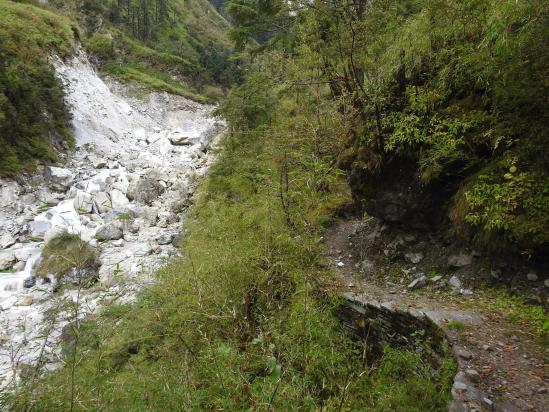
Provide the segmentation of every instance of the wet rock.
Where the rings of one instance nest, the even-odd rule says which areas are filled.
[[[420,252],[416,253],[409,253],[405,254],[405,260],[411,263],[416,264],[422,261],[424,257],[424,255]]]
[[[421,276],[415,279],[408,285],[408,289],[411,290],[417,289],[422,287],[426,285],[427,283],[427,277],[424,275]]]
[[[13,251],[6,251],[4,252],[0,252],[0,270],[7,270],[11,268],[16,262],[16,260],[15,255]]]
[[[9,234],[5,234],[1,236],[0,237],[0,249],[6,249],[15,244],[16,243],[16,239],[12,236]]]
[[[25,266],[26,266],[26,262],[22,261],[20,261],[13,265],[13,269],[16,273],[17,272],[24,270]]]
[[[36,277],[34,276],[30,276],[23,281],[23,287],[26,288],[31,288],[35,286],[36,284]]]
[[[81,190],[78,190],[74,199],[73,204],[76,211],[80,213],[91,213],[93,206],[93,200],[91,195]]]
[[[46,181],[49,185],[51,189],[64,192],[68,190],[72,184],[74,180],[75,176],[70,170],[63,168],[48,166],[45,170],[45,174],[44,176]]]
[[[98,229],[95,235],[95,238],[101,241],[122,239],[123,234],[122,230],[113,224],[106,224]]]
[[[469,254],[461,253],[457,255],[453,255],[448,258],[448,265],[451,267],[459,268],[470,265],[471,264],[473,260],[473,256]]]

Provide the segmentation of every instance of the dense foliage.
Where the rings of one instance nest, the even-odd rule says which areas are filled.
[[[226,9],[232,12],[236,27],[231,34],[243,48],[256,34],[271,33],[269,46],[254,68],[271,81],[271,105],[290,97],[296,103],[288,113],[290,130],[310,133],[331,149],[324,153],[352,175],[352,189],[359,200],[366,203],[377,196],[373,181],[383,181],[384,176],[397,175],[396,182],[414,176],[426,196],[438,191],[442,194],[432,206],[433,210],[442,210],[451,217],[455,231],[489,248],[543,256],[549,246],[548,114],[546,109],[548,57],[546,49],[549,28],[547,3],[543,1],[487,0],[405,0],[394,2],[360,0],[356,2],[334,1],[297,2],[231,0]],[[232,104],[246,104],[249,109],[258,111],[257,99],[269,92],[258,86],[258,95],[250,94],[256,75],[250,75],[246,84],[234,92]],[[246,103],[238,93],[246,93]]]
[[[64,143],[72,143],[72,138],[68,127],[69,115],[65,108],[62,89],[48,62],[48,54],[51,50],[61,54],[68,52],[73,34],[69,21],[52,13],[28,6],[5,0],[0,0],[0,175],[14,176],[31,167],[36,160],[47,161],[55,160],[56,156],[54,148],[62,148]]]

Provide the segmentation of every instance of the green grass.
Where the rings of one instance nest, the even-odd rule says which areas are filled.
[[[454,366],[450,360],[439,370],[432,370],[416,353],[388,348],[376,364],[363,364],[361,355],[363,347],[348,336],[335,316],[339,301],[320,291],[332,275],[325,270],[318,237],[323,232],[319,224],[310,222],[296,209],[292,209],[294,228],[289,227],[279,197],[279,177],[270,143],[245,135],[229,137],[218,163],[212,167],[186,224],[187,235],[183,243],[184,257],[173,261],[158,272],[158,283],[142,293],[135,304],[108,306],[80,337],[76,359],[66,359],[67,366],[22,389],[15,397],[5,396],[4,401],[11,410],[59,410],[95,410],[124,411],[156,410],[169,411],[192,410],[345,410],[441,411],[446,409]],[[332,203],[333,193],[301,195],[303,201],[314,203],[315,207],[300,210],[321,209],[324,202]],[[313,170],[301,170],[305,182],[316,177]]]
[[[538,335],[541,340],[547,344],[549,340],[549,317],[542,305],[537,305],[527,304],[524,297],[511,295],[503,291],[496,291],[491,293],[490,300],[488,305],[489,309],[494,310],[502,314],[510,320],[522,326]]]
[[[103,72],[111,75],[122,82],[136,82],[141,85],[157,91],[163,91],[185,97],[204,104],[210,100],[208,98],[187,87],[181,82],[172,80],[167,76],[161,73],[147,69],[137,62],[131,63],[120,63],[112,61],[106,64],[102,68]]]
[[[163,22],[152,20],[150,34],[143,39],[128,19],[127,4],[137,6],[137,0],[131,0],[127,3],[122,3],[111,0],[101,0],[94,3],[92,8],[87,2],[79,6],[73,1],[67,2],[51,0],[50,7],[78,18],[82,25],[82,42],[88,52],[98,57],[103,72],[111,75],[124,82],[138,82],[151,89],[178,94],[200,102],[211,101],[219,98],[219,91],[211,88],[221,87],[226,88],[231,81],[234,68],[229,58],[232,48],[227,35],[229,24],[212,6],[207,0],[172,0],[168,2],[169,18]],[[149,3],[151,13],[155,11],[153,4]]]
[[[9,55],[17,55],[25,59],[34,59],[38,56],[45,57],[51,51],[65,56],[70,53],[72,47],[70,43],[74,36],[73,32],[74,24],[71,20],[43,9],[26,4],[17,3],[7,0],[0,0],[0,33],[3,43],[3,47]]]
[[[65,232],[58,235],[48,241],[42,251],[40,263],[36,270],[36,275],[44,277],[48,275],[53,275],[59,280],[66,276],[73,270],[87,270],[96,271],[99,265],[98,261],[97,250],[86,242],[81,239],[79,235],[75,234],[70,234]]]
[[[37,160],[45,162],[56,161],[56,151],[64,142],[72,144],[73,139],[69,126],[69,115],[63,99],[62,87],[49,64],[48,57],[52,53],[64,56],[70,53],[74,27],[70,20],[34,6],[0,0],[0,73],[0,160],[0,176],[15,176],[25,171],[32,170]]]

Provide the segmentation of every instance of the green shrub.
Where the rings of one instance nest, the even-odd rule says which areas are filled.
[[[48,241],[42,251],[40,262],[36,270],[36,275],[44,277],[50,275],[54,275],[58,281],[76,271],[88,271],[88,278],[94,278],[99,265],[97,250],[87,242],[83,241],[79,235],[65,232],[58,235]]]

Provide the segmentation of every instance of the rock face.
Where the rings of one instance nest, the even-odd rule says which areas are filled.
[[[69,170],[64,168],[48,166],[45,170],[45,177],[46,181],[53,190],[59,191],[63,192],[69,189],[75,177],[74,173]]]
[[[456,190],[457,184],[451,182],[424,184],[416,173],[416,165],[412,160],[394,158],[393,160],[384,164],[380,170],[373,173],[361,167],[351,167],[348,180],[353,193],[355,204],[358,210],[365,211],[372,216],[387,222],[398,223],[414,228],[423,229],[443,222],[447,215],[445,206],[447,201]]]

